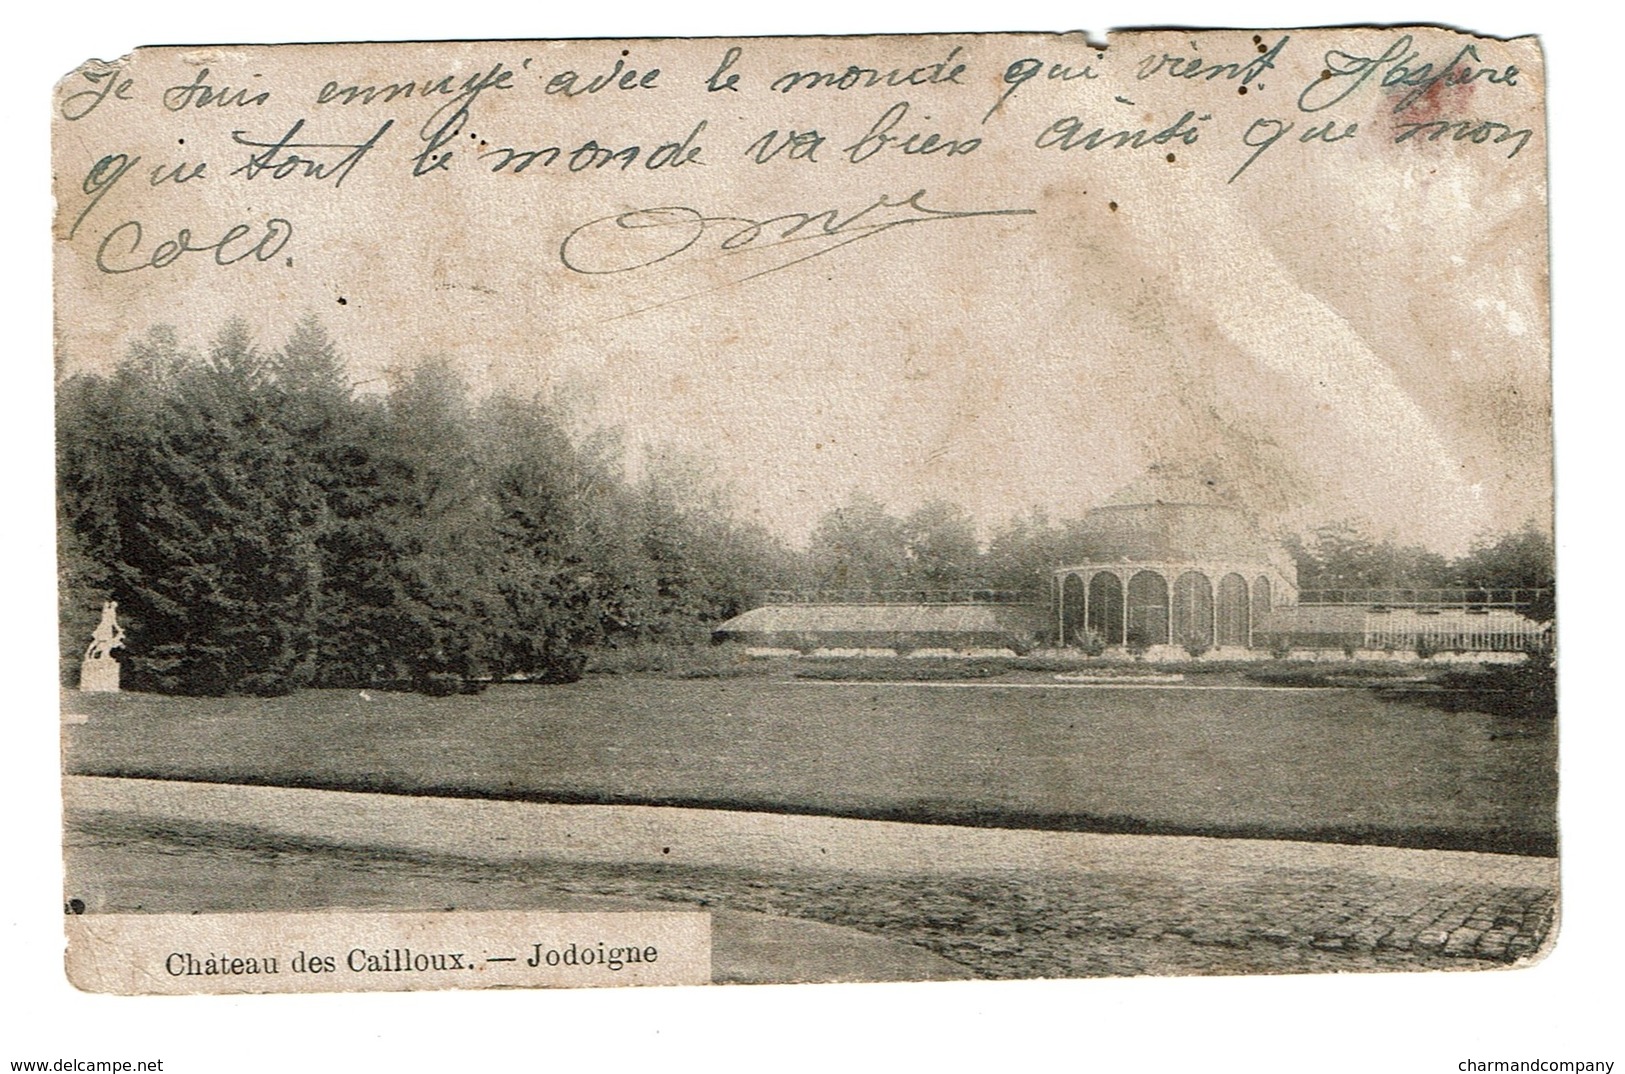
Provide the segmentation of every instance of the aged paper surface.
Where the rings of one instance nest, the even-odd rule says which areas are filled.
[[[76,984],[125,991],[137,949],[92,926],[115,915],[200,913],[252,950],[274,913],[339,910],[482,912],[483,943],[528,945],[524,912],[622,913],[709,912],[712,980],[764,981],[1471,968],[1522,963],[1550,944],[1556,902],[1550,523],[1552,506],[1542,62],[1537,42],[1387,29],[1119,33],[1102,49],[1075,35],[453,43],[151,49],[69,74],[53,97],[67,884]],[[317,974],[274,990],[357,987]]]

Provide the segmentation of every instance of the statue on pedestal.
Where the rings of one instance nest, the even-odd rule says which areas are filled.
[[[120,670],[118,662],[112,655],[112,650],[122,648],[125,632],[116,619],[117,601],[106,601],[103,606],[101,618],[83,658],[79,688],[81,692],[118,692],[120,688]]]

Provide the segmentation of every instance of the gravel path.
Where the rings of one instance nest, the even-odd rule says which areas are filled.
[[[190,898],[189,909],[292,908],[306,906],[553,907],[572,897],[702,905],[722,914],[756,915],[734,923],[742,936],[755,929],[754,956],[721,980],[829,979],[853,962],[815,957],[821,944],[838,944],[836,931],[778,944],[758,921],[819,922],[932,954],[945,962],[914,966],[917,976],[952,976],[955,968],[990,977],[1468,968],[1510,965],[1534,956],[1552,936],[1557,875],[1555,859],[1325,844],[955,828],[827,818],[640,807],[562,806],[71,777],[67,779],[69,885],[92,893],[92,911],[178,909],[151,902]]]

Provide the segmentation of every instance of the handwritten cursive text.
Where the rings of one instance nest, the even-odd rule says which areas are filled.
[[[148,251],[143,250],[143,227],[139,221],[127,221],[108,232],[97,248],[96,267],[105,274],[122,274],[147,269],[166,269],[188,254],[208,253],[217,265],[227,266],[251,257],[260,262],[268,261],[284,248],[292,236],[293,226],[287,219],[270,218],[256,233],[251,225],[240,223],[233,225],[216,240],[199,242],[188,228],[180,228],[174,238],[167,239]]]
[[[571,230],[559,246],[560,261],[572,272],[595,275],[632,272],[705,251],[717,256],[772,249],[799,243],[808,243],[808,251],[743,278],[749,279],[788,267],[900,227],[974,218],[1036,214],[1033,209],[947,210],[932,208],[923,203],[928,193],[921,189],[902,199],[884,195],[866,207],[851,213],[837,208],[811,212],[796,211],[769,217],[709,216],[691,207],[665,206],[620,213],[592,220]]]

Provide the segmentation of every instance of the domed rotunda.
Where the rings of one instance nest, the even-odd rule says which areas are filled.
[[[1063,644],[1096,643],[1150,647],[1172,645],[1204,649],[1249,648],[1270,610],[1298,603],[1296,567],[1286,547],[1264,535],[1254,519],[1227,499],[1214,482],[1164,472],[1154,467],[1147,476],[1087,513],[1084,520],[1085,561],[1057,568],[1053,580],[1057,624]]]

